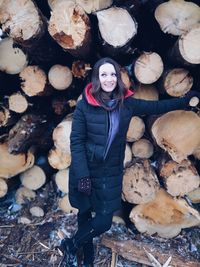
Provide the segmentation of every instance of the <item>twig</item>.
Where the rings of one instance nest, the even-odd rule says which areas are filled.
[[[11,228],[17,226],[15,225],[1,225],[0,228]]]
[[[34,252],[20,252],[16,254],[18,255],[23,255],[36,254],[40,254],[50,252],[55,252],[55,250],[45,250],[47,251],[36,252],[32,251]]]
[[[151,253],[147,252],[145,248],[143,247],[144,250],[149,260],[150,260],[154,267],[162,267],[162,266]]]

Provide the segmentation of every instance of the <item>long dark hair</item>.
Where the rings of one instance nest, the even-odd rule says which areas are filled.
[[[92,82],[92,86],[91,93],[100,104],[105,104],[103,103],[102,94],[103,91],[102,91],[100,82],[99,77],[99,69],[103,64],[108,63],[112,64],[114,66],[116,73],[117,81],[117,85],[113,92],[113,97],[118,100],[120,105],[123,103],[125,91],[127,90],[125,87],[125,85],[122,80],[121,76],[120,67],[118,63],[112,59],[107,57],[104,58],[101,58],[101,59],[97,61],[93,68],[91,80]]]

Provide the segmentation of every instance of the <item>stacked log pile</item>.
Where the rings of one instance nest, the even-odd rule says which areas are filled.
[[[66,0],[18,0],[0,0],[0,22],[2,33],[0,44],[0,191],[0,197],[4,197],[9,190],[10,181],[17,176],[22,186],[17,190],[16,199],[19,205],[34,199],[38,189],[50,180],[54,181],[61,196],[58,206],[66,212],[76,212],[68,203],[68,169],[71,160],[69,144],[72,116],[76,104],[85,86],[90,80],[91,69],[97,60],[105,56],[113,57],[122,66],[121,73],[126,87],[136,90],[133,97],[140,99],[154,100],[184,96],[190,90],[198,90],[200,83],[200,6],[194,1],[174,0],[167,1],[109,0],[98,1]],[[198,204],[200,200],[200,163],[200,127],[199,108],[197,106],[186,110],[170,112],[159,117],[133,117],[127,134],[127,144],[124,164],[123,199],[134,205],[129,217],[139,231],[151,234],[155,233],[168,238],[176,235],[185,227],[191,227],[200,223]]]

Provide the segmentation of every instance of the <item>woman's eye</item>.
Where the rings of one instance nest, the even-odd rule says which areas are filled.
[[[100,75],[103,77],[105,77],[107,75],[104,73]]]
[[[116,73],[112,73],[112,76],[116,77]]]

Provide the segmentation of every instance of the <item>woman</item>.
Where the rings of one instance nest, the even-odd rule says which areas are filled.
[[[78,208],[78,230],[73,238],[63,240],[61,246],[65,254],[65,258],[66,266],[76,266],[76,255],[77,249],[82,248],[84,257],[83,262],[83,267],[92,267],[94,259],[93,238],[107,231],[111,226],[112,222],[113,212],[119,209],[121,204],[122,179],[123,175],[123,164],[126,141],[126,135],[132,116],[138,116],[164,113],[176,109],[182,109],[186,107],[192,95],[181,98],[176,98],[171,100],[155,101],[151,101],[139,100],[132,98],[133,92],[126,89],[122,81],[119,66],[115,61],[109,58],[102,58],[94,65],[92,76],[92,83],[86,87],[83,95],[83,99],[78,102],[73,118],[71,137],[71,148],[72,162],[70,167],[69,188],[69,198],[72,206]],[[95,212],[95,216],[90,215],[92,211]]]

